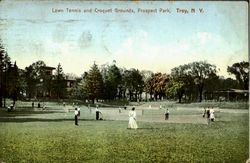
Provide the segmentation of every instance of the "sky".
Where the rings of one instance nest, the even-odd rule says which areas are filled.
[[[127,68],[125,69],[135,68],[141,70],[150,70],[154,72],[170,73],[172,68],[181,65],[196,61],[206,61],[217,66],[219,75],[226,77],[231,77],[227,72],[227,66],[231,66],[234,62],[248,61],[248,12],[247,3],[243,1],[226,2],[220,1],[207,2],[198,1],[192,2],[184,1],[174,2],[152,1],[145,2],[107,1],[58,1],[54,2],[50,1],[31,1],[24,0],[20,1],[0,1],[0,38],[12,61],[16,61],[18,66],[23,69],[33,63],[39,60],[43,60],[47,66],[56,67],[60,62],[65,73],[72,73],[79,76],[90,69],[94,62],[100,66],[104,64],[110,64],[115,60],[117,66]],[[116,7],[118,9],[133,9],[135,13],[119,13],[115,12]],[[148,9],[157,10],[157,13],[138,12],[138,8],[144,10]],[[78,9],[82,12],[67,12],[67,9]],[[105,13],[99,11],[112,9],[112,13],[109,12]],[[164,13],[160,12],[160,8],[169,10]],[[195,13],[191,13],[191,8],[195,9]],[[88,10],[92,8],[92,12],[83,12]],[[65,12],[54,12],[57,10],[62,10]],[[182,11],[184,12],[177,12],[177,8]],[[96,8],[99,12],[94,12]],[[204,10],[201,13],[199,9]],[[188,13],[184,13],[187,9]]]

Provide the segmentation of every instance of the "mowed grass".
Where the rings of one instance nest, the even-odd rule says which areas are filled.
[[[146,122],[138,122],[139,129],[135,130],[127,129],[128,121],[116,121],[112,120],[94,121],[95,115],[91,113],[86,107],[81,107],[81,116],[79,122],[79,126],[75,126],[73,112],[64,113],[63,106],[55,104],[48,104],[48,108],[44,111],[30,108],[22,108],[13,112],[0,111],[0,161],[5,162],[245,162],[248,158],[249,146],[249,118],[248,113],[232,113],[220,112],[216,113],[216,122],[205,124],[164,123]],[[200,111],[183,112],[183,110],[171,110],[173,114],[200,114]],[[164,112],[159,110],[153,111],[149,110],[145,111],[146,115],[155,114]],[[73,109],[73,107],[68,108]]]

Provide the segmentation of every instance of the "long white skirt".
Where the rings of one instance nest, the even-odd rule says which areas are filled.
[[[136,121],[133,117],[130,117],[129,120],[128,128],[137,129],[138,127]]]

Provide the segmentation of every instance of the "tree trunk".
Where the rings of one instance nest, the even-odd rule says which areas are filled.
[[[202,102],[202,89],[199,89],[199,91],[200,101],[198,102]]]
[[[2,91],[0,89],[0,107],[2,107]]]

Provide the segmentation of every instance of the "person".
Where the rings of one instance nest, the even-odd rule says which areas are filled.
[[[131,111],[129,111],[129,119],[128,128],[135,129],[139,128],[138,127],[136,121],[136,116],[135,107],[133,106]]]
[[[210,113],[210,120],[214,122],[215,118],[214,113],[215,112]]]
[[[165,112],[165,120],[168,120],[169,116],[169,112],[168,107]]]
[[[9,112],[11,112],[11,109],[9,105],[7,108],[8,113]]]
[[[97,108],[99,108],[97,104],[96,107],[96,120],[99,120],[99,114],[101,113],[99,109]]]
[[[44,111],[46,107],[46,106],[45,102],[43,105],[43,109],[42,110]]]
[[[119,113],[121,113],[121,108],[119,106]]]
[[[40,108],[40,102],[38,102],[38,108]]]
[[[159,109],[162,109],[162,105],[160,105]]]
[[[206,112],[206,108],[204,106],[204,111],[203,116],[205,119]]]
[[[88,104],[88,108],[90,113],[91,113],[91,109],[90,104]]]
[[[78,125],[78,111],[76,107],[75,109],[75,113],[74,111],[75,119],[75,125],[79,126]]]
[[[32,102],[32,108],[34,108],[34,102]]]
[[[80,107],[77,108],[78,114],[79,118],[80,116]]]
[[[66,105],[64,101],[63,104],[64,108]]]
[[[208,106],[207,113],[207,118],[210,118],[210,108]]]

